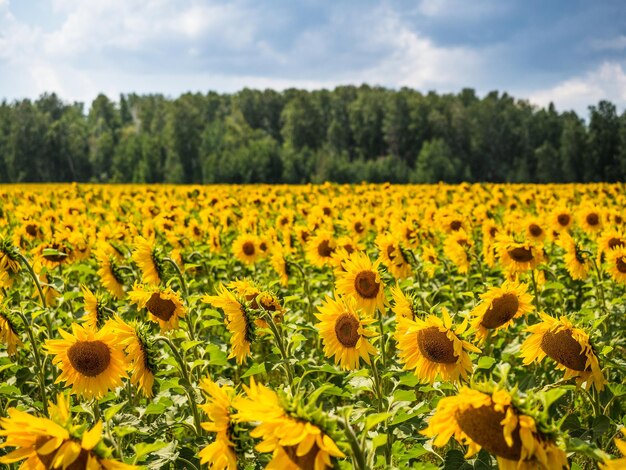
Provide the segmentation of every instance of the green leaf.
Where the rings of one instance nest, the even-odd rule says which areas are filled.
[[[478,361],[477,366],[478,369],[489,369],[494,365],[496,361],[494,358],[487,356],[481,356]]]
[[[414,387],[419,383],[419,379],[412,373],[405,373],[400,379],[400,385],[403,385],[409,387]]]
[[[16,387],[11,385],[4,385],[0,386],[0,395],[22,395],[22,393],[19,388]]]
[[[136,461],[140,461],[144,456],[162,449],[167,446],[168,446],[168,442],[157,441],[153,443],[140,443],[134,446],[135,452]]]
[[[145,413],[143,414],[150,415],[156,415],[161,414],[167,410],[166,406],[160,403],[150,403],[146,408]]]
[[[404,401],[409,402],[414,402],[416,399],[416,395],[414,390],[395,390],[393,394],[394,400],[396,402]]]
[[[264,373],[266,372],[265,363],[261,362],[262,363],[254,364],[240,377],[243,378],[259,374]]]
[[[110,406],[104,413],[105,419],[106,421],[110,421],[126,404],[128,400],[126,400],[122,402],[121,403]]]
[[[368,415],[365,421],[364,428],[363,432],[368,432],[380,423],[388,419],[391,415],[391,413],[385,413],[376,413]]]
[[[374,452],[378,447],[379,447],[386,444],[387,440],[387,434],[377,434],[372,440],[372,444]]]

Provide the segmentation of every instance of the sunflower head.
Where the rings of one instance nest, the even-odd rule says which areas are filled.
[[[512,273],[524,272],[530,269],[535,269],[538,265],[544,261],[544,255],[542,246],[529,241],[521,242],[517,242],[509,237],[502,237],[496,244],[496,249],[500,262],[505,269]]]
[[[167,331],[178,328],[179,318],[185,317],[186,311],[181,297],[169,287],[164,289],[153,285],[147,285],[135,284],[129,294],[130,301],[135,304],[141,309],[145,308],[149,313],[149,319],[160,324],[161,331]]]
[[[384,285],[379,272],[379,267],[380,261],[372,263],[367,255],[362,252],[356,252],[343,262],[343,267],[345,271],[339,275],[336,282],[336,286],[338,293],[344,296],[353,298],[359,307],[363,309],[368,315],[372,315],[378,307],[382,313],[385,305]]]
[[[143,237],[137,237],[135,244],[135,249],[132,255],[132,258],[140,268],[142,272],[144,282],[153,285],[159,285],[164,278],[164,270],[165,272],[163,257],[160,250],[155,246],[154,241],[150,241]]]
[[[23,330],[23,325],[21,319],[7,308],[2,307],[0,311],[0,343],[4,344],[7,349],[7,353],[11,356],[15,355],[18,347],[23,346],[20,337]]]

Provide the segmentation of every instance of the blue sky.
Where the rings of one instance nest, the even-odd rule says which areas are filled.
[[[367,83],[398,88],[406,85],[423,91],[456,92],[465,87],[473,87],[482,95],[496,88],[543,106],[553,100],[559,110],[574,109],[585,116],[587,106],[608,98],[622,110],[626,108],[626,1],[537,1],[455,0],[405,1],[327,1],[105,0],[0,0],[0,96],[11,100],[54,91],[66,100],[91,101],[100,91],[114,97],[123,92],[160,92],[173,97],[185,91],[209,91],[233,92],[244,87],[281,89],[292,87],[312,89],[347,84]]]

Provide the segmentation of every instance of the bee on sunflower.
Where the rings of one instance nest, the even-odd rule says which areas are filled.
[[[243,301],[239,301],[232,292],[222,285],[217,291],[217,295],[213,296],[206,295],[202,297],[202,301],[216,308],[222,309],[224,313],[226,326],[231,335],[230,341],[231,347],[231,353],[228,358],[236,358],[237,364],[243,363],[250,354],[251,344],[255,337],[255,320],[250,313]]]
[[[164,278],[164,264],[161,258],[159,249],[155,245],[154,240],[148,240],[145,238],[140,236],[135,239],[135,249],[132,255],[132,259],[136,262],[142,272],[142,278],[144,283],[155,285],[160,285]]]
[[[612,278],[617,282],[624,284],[626,284],[626,247],[619,247],[612,250],[608,253],[607,258],[608,271]]]
[[[521,317],[533,310],[532,297],[527,291],[528,286],[523,283],[519,283],[515,281],[506,281],[499,287],[493,287],[486,292],[480,295],[481,301],[471,312],[472,317],[471,326],[475,332],[477,340],[481,343],[486,339],[490,332],[508,328],[514,319]]]
[[[133,385],[137,386],[146,398],[151,398],[154,394],[153,390],[158,361],[158,354],[148,333],[147,328],[143,324],[136,322],[126,323],[119,316],[115,316],[108,321],[107,325],[115,334],[119,343],[123,348],[126,354],[128,366],[127,370],[131,372],[130,380]]]
[[[314,236],[309,238],[309,240],[306,245],[306,251],[308,259],[314,266],[323,267],[328,264],[332,264],[333,257],[332,257],[337,245],[335,240],[331,232],[327,230],[321,230]]]
[[[17,348],[23,345],[19,337],[21,329],[20,321],[15,314],[3,307],[0,313],[0,343],[5,345],[7,348],[7,353],[11,356],[15,355],[17,351]]]
[[[186,309],[179,294],[175,292],[169,287],[163,289],[157,286],[151,285],[144,285],[136,283],[133,288],[129,293],[129,298],[132,304],[136,304],[139,309],[147,308],[150,320],[158,323],[162,331],[167,331],[178,328],[179,323],[179,319],[186,316]]]
[[[89,431],[85,425],[74,424],[68,400],[63,394],[58,394],[56,404],[50,402],[50,418],[37,417],[14,408],[7,410],[8,417],[0,418],[0,436],[7,438],[1,447],[16,447],[14,451],[0,457],[0,463],[7,465],[23,460],[20,468],[36,470],[44,469],[95,470],[128,470],[139,469],[138,466],[123,463],[109,458],[112,452],[102,441],[102,422],[98,421]]]
[[[126,377],[126,361],[122,350],[113,331],[106,326],[97,332],[73,322],[71,334],[59,328],[59,332],[63,339],[52,339],[46,340],[44,348],[48,354],[54,355],[52,363],[57,365],[62,371],[55,383],[64,382],[72,387],[72,393],[87,399],[103,397],[105,393],[122,385],[122,378]]]
[[[233,241],[232,250],[233,255],[240,261],[249,265],[254,264],[257,259],[262,255],[259,245],[258,237],[252,234],[242,233]]]
[[[111,315],[105,308],[105,304],[101,296],[97,296],[86,286],[82,286],[81,289],[83,293],[84,301],[84,307],[85,313],[82,319],[86,326],[94,331],[96,331],[103,327]]]
[[[123,298],[125,294],[124,287],[124,283],[118,264],[123,258],[122,254],[118,252],[115,248],[108,243],[104,242],[99,242],[96,247],[95,256],[99,264],[99,268],[97,272],[103,285],[111,295],[118,299]]]
[[[558,245],[565,250],[564,259],[566,268],[573,280],[582,280],[587,278],[590,267],[590,260],[586,258],[582,251],[576,242],[568,232],[562,232],[557,241]]]
[[[503,236],[496,243],[496,250],[500,263],[506,271],[513,274],[535,269],[538,265],[544,261],[544,254],[542,246],[529,241],[521,242],[517,242],[512,238],[508,236]]]
[[[501,389],[486,393],[463,386],[456,396],[445,397],[438,402],[434,415],[429,419],[427,428],[420,433],[434,439],[433,445],[440,447],[445,445],[453,436],[457,442],[469,446],[465,458],[471,457],[483,449],[496,456],[499,470],[561,470],[569,468],[565,452],[558,447],[554,439],[540,430],[540,424],[531,416],[522,412],[515,403],[510,393]]]
[[[467,374],[472,371],[472,363],[468,352],[481,352],[478,348],[460,338],[467,328],[467,321],[453,329],[453,323],[446,308],[441,308],[441,318],[431,314],[423,320],[418,318],[412,320],[405,317],[399,319],[396,334],[396,340],[398,344],[399,358],[405,370],[413,369],[416,376],[423,382],[433,383],[439,376],[442,380],[457,381],[461,378],[467,379]]]
[[[346,457],[325,428],[330,426],[326,424],[320,410],[312,410],[312,405],[304,406],[300,402],[304,400],[300,397],[290,400],[286,397],[282,397],[269,388],[257,383],[251,377],[250,386],[243,386],[246,395],[234,400],[234,408],[238,411],[234,418],[240,422],[255,423],[255,429],[249,434],[254,438],[259,438],[263,440],[255,447],[258,452],[272,452],[272,459],[266,468],[286,470],[313,469],[320,470],[335,468],[334,460]]]
[[[353,298],[356,302],[359,308],[363,309],[366,314],[372,316],[377,308],[383,313],[386,300],[384,292],[384,284],[380,276],[379,268],[380,260],[372,263],[367,254],[362,252],[355,252],[346,260],[342,264],[344,271],[337,276],[336,287],[338,293],[344,296]]]
[[[584,388],[589,388],[592,384],[598,391],[602,391],[606,382],[599,365],[598,359],[589,340],[589,335],[581,329],[574,326],[565,316],[561,316],[558,320],[540,311],[541,323],[527,327],[525,331],[530,332],[531,336],[522,343],[520,355],[525,365],[541,361],[547,356],[554,360],[557,364],[556,369],[565,371],[564,379],[575,378],[578,385],[582,384]]]
[[[411,266],[403,251],[399,243],[393,235],[389,234],[382,234],[376,237],[376,244],[379,250],[379,256],[383,264],[396,279],[403,279],[408,277],[412,274]]]
[[[207,415],[208,421],[201,423],[203,429],[215,435],[215,440],[198,452],[202,464],[208,464],[212,470],[238,470],[236,443],[232,441],[237,439],[236,432],[237,423],[233,420],[233,403],[236,399],[235,389],[228,385],[219,386],[209,378],[205,378],[200,383],[200,387],[205,394],[207,400],[200,407]]]
[[[377,353],[376,349],[368,340],[377,333],[367,327],[375,321],[370,318],[361,318],[357,309],[356,300],[350,297],[346,298],[337,297],[337,301],[328,296],[322,305],[317,308],[319,312],[315,316],[321,321],[316,326],[324,343],[324,353],[326,357],[334,356],[335,364],[339,364],[343,370],[353,370],[358,368],[360,358],[370,365],[370,356]]]

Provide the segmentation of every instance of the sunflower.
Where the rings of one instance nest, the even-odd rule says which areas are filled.
[[[517,273],[526,271],[531,269],[535,269],[544,259],[543,250],[541,246],[528,241],[524,242],[515,242],[511,237],[502,237],[496,244],[496,249],[500,262],[505,269],[511,273]]]
[[[493,287],[486,292],[480,295],[481,301],[472,311],[471,314],[474,318],[471,323],[472,329],[475,330],[477,340],[481,343],[485,340],[490,332],[508,328],[514,319],[522,316],[532,311],[534,308],[532,304],[532,297],[527,291],[528,285],[514,281],[506,281],[499,287]]]
[[[625,458],[614,459],[610,460],[606,459],[601,463],[598,464],[600,470],[623,470],[626,466],[626,441],[616,438],[614,441],[616,446]],[[621,431],[624,433],[624,430]]]
[[[617,282],[621,283],[626,284],[626,247],[620,247],[612,250],[607,254],[608,271],[613,279]]]
[[[584,384],[584,388],[588,388],[592,384],[598,391],[602,391],[606,382],[599,365],[598,360],[589,341],[589,337],[587,333],[573,325],[564,315],[557,320],[544,313],[540,312],[541,323],[529,327],[525,330],[533,334],[524,341],[521,347],[521,356],[525,365],[542,360],[547,356],[556,361],[558,370],[565,370],[565,380],[575,377],[578,385]]]
[[[433,444],[439,447],[444,446],[453,436],[457,442],[469,446],[465,458],[473,456],[482,448],[496,456],[499,470],[553,470],[569,468],[566,455],[553,441],[539,431],[534,418],[521,413],[513,404],[511,395],[506,390],[496,390],[488,394],[463,386],[456,396],[446,397],[439,401],[435,412],[428,422],[428,427],[420,432],[429,437],[435,437]]]
[[[376,244],[379,250],[379,255],[382,263],[396,279],[402,279],[411,276],[411,266],[400,246],[400,244],[392,234],[385,234],[383,235],[379,235],[376,239]]]
[[[434,315],[430,315],[424,320],[419,319],[411,320],[407,318],[400,318],[396,338],[398,345],[400,362],[404,364],[404,369],[408,370],[413,369],[416,376],[423,382],[433,383],[439,375],[442,380],[457,381],[461,378],[467,379],[467,374],[472,371],[472,362],[467,352],[480,352],[481,351],[470,343],[459,338],[468,326],[466,322],[454,329],[447,309],[442,308],[442,320]]]
[[[135,239],[135,249],[132,255],[132,258],[141,269],[143,282],[149,284],[158,285],[162,282],[164,269],[162,260],[160,259],[158,250],[154,245],[154,241],[149,241],[140,236]]]
[[[19,335],[20,328],[18,326],[18,318],[11,312],[7,310],[0,312],[0,343],[6,345],[7,349],[7,353],[11,356],[15,355],[17,351],[17,347],[22,345]]]
[[[568,229],[572,226],[574,219],[570,211],[564,206],[560,206],[555,209],[552,213],[550,217],[550,222],[552,229],[558,233]]]
[[[119,316],[116,316],[109,321],[107,325],[114,333],[117,337],[119,344],[123,347],[127,357],[128,365],[128,371],[131,371],[130,381],[134,385],[148,398],[152,397],[154,393],[153,391],[154,381],[157,370],[157,353],[145,327],[139,323],[126,324]]]
[[[221,241],[220,236],[221,232],[218,228],[210,227],[208,233],[209,231],[209,237],[208,235],[209,240],[208,244],[210,248],[213,253],[221,253]]]
[[[272,459],[265,468],[269,469],[291,470],[308,469],[322,470],[336,468],[333,458],[342,458],[346,455],[339,449],[333,439],[319,426],[306,417],[296,414],[299,407],[295,404],[288,406],[283,406],[280,398],[275,392],[261,384],[257,384],[252,377],[249,387],[243,386],[247,396],[238,399],[233,403],[238,413],[234,416],[238,421],[255,423],[256,427],[249,435],[254,438],[259,438],[263,440],[255,447],[258,452],[272,452]]]
[[[200,387],[206,395],[206,402],[199,407],[208,415],[208,421],[201,423],[203,429],[215,434],[215,440],[201,450],[198,454],[201,460],[201,464],[208,464],[211,469],[218,470],[237,470],[237,456],[232,438],[234,433],[235,423],[232,418],[231,412],[236,394],[233,387],[226,385],[220,386],[209,378],[205,378],[200,383]]]
[[[259,238],[253,235],[244,233],[239,235],[233,242],[232,247],[232,254],[240,261],[247,264],[252,264],[262,255],[259,245]]]
[[[280,322],[284,313],[284,309],[279,300],[275,295],[268,291],[263,291],[257,287],[254,283],[246,280],[237,280],[227,284],[227,287],[233,291],[237,297],[245,299],[247,306],[252,310],[262,310],[272,315],[275,322]],[[261,328],[268,328],[269,326],[264,318],[257,318],[254,323]]]
[[[232,351],[228,358],[236,358],[237,364],[242,364],[250,353],[251,344],[255,336],[255,324],[248,311],[245,305],[236,298],[234,294],[222,285],[218,290],[218,294],[214,296],[205,295],[202,299],[202,301],[224,311],[226,326],[231,334],[230,342]]]
[[[525,225],[526,229],[525,234],[528,239],[539,242],[543,241],[546,237],[547,232],[544,228],[543,223],[539,218],[535,217],[530,217],[526,219]]]
[[[71,248],[67,245],[65,240],[63,240],[59,237],[54,237],[49,241],[45,241],[38,245],[32,252],[35,259],[35,264],[42,265],[49,269],[53,269],[58,266],[66,264],[70,262],[72,253]]]
[[[581,280],[586,279],[590,268],[590,261],[586,258],[577,244],[568,232],[562,232],[558,239],[557,244],[565,250],[564,259],[566,268],[573,280]]]
[[[345,271],[338,276],[336,282],[336,288],[339,294],[348,297],[354,298],[358,306],[364,310],[366,314],[373,315],[377,307],[382,312],[384,312],[385,300],[384,289],[384,285],[379,272],[380,259],[373,264],[365,252],[355,252],[348,259],[343,262],[343,267]]]
[[[470,237],[462,228],[457,231],[453,232],[445,239],[443,247],[445,253],[457,267],[459,273],[463,274],[469,271],[471,259],[469,250],[472,248],[473,243]]]
[[[125,293],[123,280],[117,263],[122,259],[120,254],[108,243],[102,242],[96,246],[95,255],[100,266],[97,272],[101,279],[102,283],[109,293],[118,299],[124,298]]]
[[[584,205],[578,209],[579,223],[585,232],[590,233],[595,233],[601,230],[603,223],[603,218],[601,212],[592,206],[590,205]]]
[[[7,465],[24,460],[19,468],[26,470],[60,469],[77,470],[125,470],[138,469],[139,467],[122,463],[103,457],[111,451],[106,448],[102,440],[102,422],[98,421],[89,432],[83,426],[73,425],[68,401],[62,393],[57,396],[57,404],[50,402],[50,418],[37,417],[14,408],[8,409],[8,417],[0,419],[0,435],[7,438],[1,447],[17,447],[14,451],[0,457],[0,463]]]
[[[101,297],[97,296],[86,286],[82,286],[81,289],[83,293],[84,301],[84,308],[85,312],[83,319],[87,327],[95,331],[103,327],[110,316],[110,314],[105,308],[104,302]]]
[[[421,258],[423,265],[423,269],[430,278],[434,277],[438,264],[438,257],[435,249],[432,245],[428,244],[422,246],[422,251]]]
[[[126,364],[123,351],[116,340],[116,336],[107,326],[96,332],[76,323],[72,323],[72,335],[60,328],[59,332],[64,339],[46,340],[45,347],[47,352],[54,355],[53,364],[58,364],[62,372],[57,379],[56,383],[63,382],[72,386],[72,392],[86,399],[99,398],[109,391],[116,388],[122,384],[122,378],[127,377],[125,370]]]
[[[597,241],[598,251],[598,263],[601,264],[608,253],[613,249],[626,247],[626,237],[622,230],[616,230],[612,229],[610,230],[604,231]]]
[[[148,309],[150,321],[158,322],[162,331],[167,331],[178,328],[179,318],[185,317],[186,311],[180,296],[169,287],[164,289],[157,286],[143,285],[136,283],[133,288],[129,293],[129,298],[132,303],[137,305],[140,309],[144,308]]]
[[[273,251],[270,258],[271,264],[274,269],[279,276],[280,282],[283,287],[287,287],[288,285],[291,268],[290,269],[289,264],[285,257],[284,249],[280,248]]]
[[[370,356],[377,353],[376,349],[367,339],[377,334],[366,327],[375,321],[369,318],[360,318],[354,298],[337,298],[337,300],[327,297],[323,304],[317,308],[320,312],[315,315],[321,321],[316,326],[324,342],[324,353],[326,357],[334,356],[335,364],[340,364],[344,370],[353,370],[359,368],[359,358],[363,359],[366,363],[370,365]]]
[[[399,321],[400,318],[407,318],[413,320],[416,314],[414,306],[414,299],[403,292],[398,285],[391,288],[391,293],[393,301],[393,305],[392,310],[396,316],[396,321]]]
[[[315,235],[316,236],[310,238],[306,245],[306,250],[309,261],[315,266],[322,267],[332,262],[332,255],[336,248],[336,242],[333,237],[332,233],[326,230],[322,230]]]

